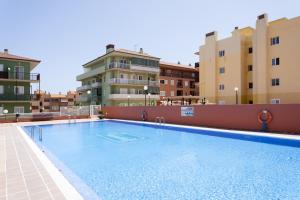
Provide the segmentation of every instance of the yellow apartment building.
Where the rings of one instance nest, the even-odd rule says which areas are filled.
[[[231,104],[240,103],[244,104],[293,103],[300,103],[300,17],[290,19],[284,18],[269,22],[267,14],[264,14],[257,17],[255,28],[249,27],[240,29],[236,26],[230,37],[218,41],[217,32],[211,32],[206,34],[204,45],[200,46],[198,54],[200,61],[199,74],[200,72],[199,89],[200,98],[205,98],[208,103],[225,104]]]

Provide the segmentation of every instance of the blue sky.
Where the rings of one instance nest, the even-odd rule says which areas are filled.
[[[41,73],[42,79],[41,83],[42,89],[52,92],[64,92],[74,89],[81,84],[75,80],[77,75],[83,72],[81,65],[105,52],[105,44],[114,43],[117,48],[136,49],[143,48],[145,52],[159,57],[166,61],[175,62],[179,61],[186,64],[196,62],[198,58],[193,54],[203,42],[205,33],[216,30],[220,38],[229,36],[234,27],[254,26],[256,18],[259,14],[268,13],[270,21],[283,17],[293,18],[300,15],[300,1],[296,0],[251,0],[232,0],[220,1],[212,0],[208,1],[196,0],[87,0],[0,0],[0,51],[5,48],[9,49],[10,53],[40,59],[42,63],[33,71]]]

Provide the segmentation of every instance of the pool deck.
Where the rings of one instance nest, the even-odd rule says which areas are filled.
[[[30,122],[14,124],[0,124],[0,200],[78,200],[83,200],[82,197],[54,166],[51,162],[24,132],[20,129],[19,125],[55,124],[60,123],[68,123],[67,119],[62,121],[34,122]],[[88,121],[86,120],[77,120],[80,121]]]
[[[55,200],[62,200],[66,199],[75,200],[83,200],[83,198],[44,154],[35,144],[30,138],[19,126],[26,125],[53,124],[68,123],[67,119],[57,121],[35,122],[26,122],[15,124],[0,124],[0,200],[46,200],[50,199]],[[286,138],[300,140],[300,136],[279,134],[261,133],[257,133],[253,132],[228,130],[228,132],[233,132],[238,134],[259,135],[280,138]],[[206,130],[219,130],[221,129],[216,129],[166,124],[171,126],[184,127]],[[81,120],[77,120],[77,122],[94,121],[93,119],[83,119]],[[143,123],[156,124],[151,122],[140,122]],[[119,120],[123,122],[128,120]]]

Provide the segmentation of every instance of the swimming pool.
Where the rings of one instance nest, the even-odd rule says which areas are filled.
[[[143,125],[136,123],[109,120],[103,121],[68,124],[42,125],[43,133],[43,138],[42,142],[38,140],[38,133],[34,139],[37,144],[75,187],[86,199],[95,199],[99,198],[103,200],[128,199],[168,199],[172,200],[181,199],[300,199],[300,141],[284,139],[244,135],[215,131],[151,125]],[[31,126],[27,126],[23,129],[30,135]]]

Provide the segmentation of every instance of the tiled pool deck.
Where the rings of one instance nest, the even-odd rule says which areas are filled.
[[[62,175],[46,157],[25,134],[21,133],[20,129],[14,124],[0,124],[0,200],[63,200],[67,199],[74,200],[83,200],[81,196]],[[22,123],[18,123],[18,125],[65,123],[68,121],[50,121],[48,122]],[[86,120],[78,120],[81,121],[88,121]]]
[[[0,124],[0,200],[49,200],[47,199],[60,200],[66,199],[75,200],[83,200],[81,196],[73,187],[62,175],[39,149],[21,129],[14,124]],[[237,133],[242,133],[250,135],[263,135],[271,137],[276,137],[294,139],[300,140],[300,136],[270,134],[266,133],[261,133],[238,131],[234,131]],[[18,123],[18,125],[32,125],[45,124],[68,123],[68,121],[61,120],[60,121]],[[208,128],[193,127],[197,129],[204,129],[211,130]],[[85,119],[77,121],[93,121],[91,120]],[[180,125],[171,125],[177,127],[185,127]],[[153,124],[154,123],[144,122],[145,123]]]
[[[45,168],[21,135],[15,126],[9,125],[1,125],[0,130],[0,193],[0,200],[34,200],[32,199],[46,200],[50,199],[61,200],[66,199],[65,197],[48,173]]]

